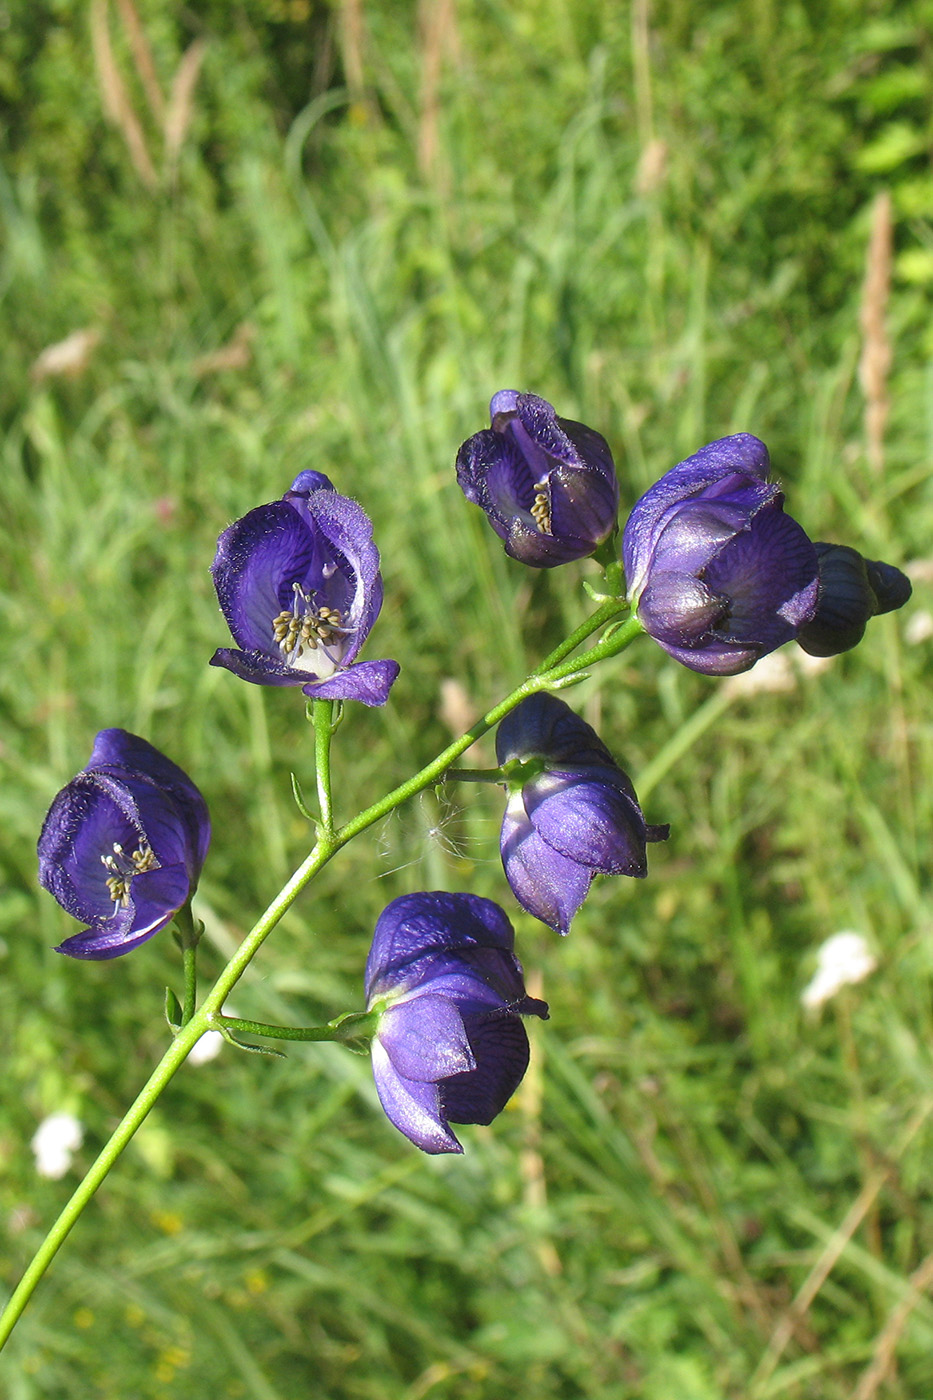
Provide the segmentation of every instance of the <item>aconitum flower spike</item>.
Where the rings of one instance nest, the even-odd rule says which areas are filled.
[[[549,402],[535,395],[508,390],[498,392],[490,402],[491,427],[476,434],[463,443],[457,457],[457,480],[466,497],[483,509],[510,556],[534,567],[553,567],[591,554],[615,529],[620,493],[611,452],[604,438],[586,425],[558,417]]]
[[[382,1008],[372,1046],[373,1072],[380,1101],[391,1122],[420,1149],[431,1154],[463,1151],[449,1124],[490,1123],[501,1111],[521,1081],[529,1062],[529,1044],[521,1015],[549,1016],[546,1003],[526,995],[521,966],[513,952],[514,930],[501,908],[490,900],[466,894],[421,891],[395,899],[378,918],[366,967],[365,986],[368,1009]]]
[[[540,692],[522,701],[499,725],[496,740],[497,757],[509,780],[509,797],[502,825],[500,847],[505,875],[517,900],[529,913],[565,935],[596,874],[623,874],[642,879],[647,874],[646,843],[667,840],[670,827],[646,825],[631,782],[591,727],[554,695]]]
[[[372,523],[357,503],[337,493],[329,479],[320,472],[303,471],[281,500],[257,507],[221,533],[212,570],[219,603],[239,649],[219,648],[210,661],[257,685],[300,686],[307,697],[322,699],[354,699],[371,706],[384,704],[400,668],[394,660],[355,661],[381,609],[383,593],[378,551],[372,540]]]
[[[669,653],[688,668],[712,675],[729,675],[748,669],[760,658],[793,638],[815,616],[818,594],[817,550],[800,525],[783,512],[784,494],[768,480],[769,458],[765,445],[752,435],[743,433],[712,442],[665,474],[634,506],[623,533],[623,557],[629,597],[645,630]]]
[[[98,733],[88,765],[57,795],[46,817],[38,843],[39,880],[69,914],[89,926],[64,941],[56,951],[81,959],[105,960],[127,953],[165,927],[193,895],[210,843],[210,818],[202,795],[185,772],[143,739],[116,727]]]
[[[824,657],[839,654],[857,645],[863,637],[868,620],[873,616],[898,609],[908,601],[912,591],[909,579],[896,567],[883,562],[864,559],[856,550],[847,546],[816,542],[815,546],[819,567],[819,593],[816,611],[811,621],[799,629],[796,640],[808,654]]]

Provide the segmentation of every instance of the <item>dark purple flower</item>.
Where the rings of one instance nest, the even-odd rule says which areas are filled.
[[[623,556],[629,596],[646,631],[680,662],[698,672],[727,676],[747,669],[763,656],[794,638],[800,628],[812,620],[817,606],[818,580],[816,549],[801,527],[783,512],[783,493],[768,478],[770,456],[760,440],[744,433],[712,442],[668,472],[636,503],[623,531]]]
[[[501,908],[488,899],[465,894],[426,892],[406,895],[393,901],[379,917],[366,967],[365,986],[368,1009],[384,1004],[372,1044],[373,1070],[380,1101],[391,1122],[420,1149],[431,1154],[463,1151],[449,1123],[489,1123],[500,1113],[522,1079],[529,1060],[529,1044],[521,1015],[548,1016],[547,1004],[526,995],[521,966],[513,952],[514,930]]]
[[[379,613],[383,597],[378,551],[372,540],[372,524],[359,505],[336,492],[328,478],[317,471],[302,471],[282,500],[257,507],[222,532],[212,570],[219,603],[239,649],[217,649],[210,664],[225,667],[244,680],[263,685],[300,686],[308,697],[323,699],[354,699],[371,706],[384,704],[400,668],[394,660],[354,662]]]
[[[462,445],[457,456],[457,480],[466,497],[484,510],[510,556],[533,567],[551,567],[590,555],[615,530],[619,492],[611,451],[603,437],[585,425],[558,417],[549,402],[533,394],[500,390],[490,402],[491,428],[475,434]]]
[[[642,878],[647,874],[646,843],[664,840],[669,836],[669,826],[647,826],[630,780],[593,730],[559,698],[541,692],[521,702],[499,725],[496,741],[497,758],[509,779],[509,798],[502,826],[500,846],[505,875],[518,902],[532,915],[565,935],[596,874],[622,874]]]
[[[893,565],[865,559],[855,550],[846,546],[815,542],[819,566],[819,595],[816,611],[811,621],[799,629],[796,640],[805,651],[816,656],[832,656],[850,649],[861,641],[868,621],[872,616],[892,611],[904,605],[911,596],[911,584],[905,575]]]
[[[103,960],[126,953],[161,930],[189,900],[196,887],[210,841],[210,821],[205,801],[189,776],[145,740],[116,727],[98,733],[88,765],[57,795],[46,817],[38,844],[39,880],[70,915],[89,926],[63,942],[56,950],[77,958]]]

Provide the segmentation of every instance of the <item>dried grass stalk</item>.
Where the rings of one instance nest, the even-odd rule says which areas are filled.
[[[152,51],[146,36],[138,13],[131,0],[116,0],[128,36],[135,66],[150,109],[157,122],[161,122],[164,116],[165,102],[156,72]]]
[[[884,464],[883,442],[890,404],[887,391],[887,383],[892,361],[892,353],[886,330],[886,314],[890,293],[893,224],[890,194],[885,191],[878,195],[874,203],[859,317],[863,346],[859,366],[859,380],[865,399],[865,429],[868,460],[874,472],[880,475]]]
[[[167,173],[171,176],[174,172],[181,149],[192,119],[194,91],[207,46],[204,40],[200,39],[193,42],[184,53],[173,80],[168,103],[165,111],[163,127]]]
[[[418,25],[421,49],[421,76],[417,149],[418,166],[422,175],[427,178],[436,173],[439,143],[440,89],[445,54],[455,55],[458,47],[455,0],[420,0],[418,11]]]
[[[92,44],[99,86],[105,114],[122,134],[134,168],[145,186],[150,190],[156,190],[158,183],[158,177],[148,149],[143,131],[134,111],[115,60],[110,38],[108,22],[108,0],[92,0],[90,16]]]

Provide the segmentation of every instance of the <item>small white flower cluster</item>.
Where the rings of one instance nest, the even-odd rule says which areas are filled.
[[[862,934],[851,931],[843,931],[833,935],[820,946],[817,955],[817,967],[813,977],[801,995],[802,1005],[809,1010],[815,1010],[838,993],[843,986],[860,982],[877,968],[877,961]]]
[[[83,1143],[83,1127],[79,1120],[67,1113],[58,1113],[46,1117],[40,1124],[31,1141],[31,1146],[35,1157],[37,1173],[41,1176],[55,1180],[60,1179],[70,1168],[73,1154]]]

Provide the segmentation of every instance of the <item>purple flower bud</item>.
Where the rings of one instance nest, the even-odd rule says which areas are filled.
[[[855,550],[846,546],[817,542],[815,546],[819,567],[819,596],[814,618],[799,629],[796,640],[805,651],[814,656],[833,656],[850,649],[861,641],[868,621],[872,616],[895,610],[907,603],[912,591],[910,582],[900,570],[881,561],[866,560]]]
[[[66,940],[56,950],[76,958],[105,960],[130,951],[167,925],[195,891],[210,842],[210,820],[204,799],[188,775],[146,741],[119,728],[99,732],[88,764],[56,797],[46,817],[38,844],[39,880],[69,914],[89,926]]]
[[[765,445],[750,434],[738,434],[709,444],[664,475],[635,505],[623,531],[623,556],[629,596],[646,631],[683,665],[705,674],[728,675],[748,669],[760,658],[795,637],[799,629],[812,620],[817,606],[818,579],[816,549],[801,527],[783,512],[783,494],[768,478],[769,458]]]
[[[327,477],[315,471],[301,472],[282,500],[258,507],[222,532],[212,570],[219,603],[238,647],[217,649],[210,664],[225,667],[244,680],[263,685],[300,686],[306,696],[322,699],[354,699],[371,706],[384,704],[400,668],[394,660],[354,662],[381,609],[383,595],[378,551],[372,540],[372,524],[359,505],[336,492]]]
[[[536,395],[500,390],[490,402],[491,429],[481,431],[462,444],[457,457],[457,480],[466,497],[484,510],[510,556],[534,567],[551,567],[590,555],[612,532],[616,525],[619,491],[611,452],[604,438],[585,425],[557,417],[551,404]]]
[[[531,914],[564,935],[597,874],[622,874],[642,878],[647,874],[646,843],[668,839],[669,826],[647,826],[630,781],[593,730],[559,698],[541,692],[521,702],[499,725],[496,741],[497,758],[510,776],[510,793],[501,831],[500,847],[506,877],[518,902]]]
[[[463,1151],[449,1123],[490,1123],[502,1110],[524,1076],[529,1057],[528,1037],[520,1018],[523,1014],[548,1018],[547,1004],[526,995],[521,966],[513,952],[514,931],[502,909],[490,900],[465,894],[422,892],[395,899],[379,917],[366,967],[365,986],[368,1009],[384,1004],[372,1046],[374,1076],[380,1101],[391,1122],[418,1147],[430,1154]]]

